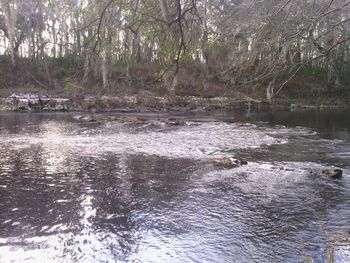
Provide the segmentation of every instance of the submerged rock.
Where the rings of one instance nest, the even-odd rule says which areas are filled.
[[[83,115],[75,115],[74,114],[73,119],[77,120],[81,120],[83,117]]]
[[[144,118],[140,117],[136,117],[133,121],[133,123],[139,125],[143,125],[147,123],[147,120]]]
[[[134,124],[138,125],[142,125],[147,123],[147,119],[140,117],[129,117],[125,116],[121,117],[104,115],[105,114],[84,114],[82,115],[77,115],[73,116],[73,119],[88,122],[95,122],[102,123],[115,122],[117,121],[121,123]]]
[[[105,123],[109,122],[118,121],[119,119],[118,117],[114,116],[99,115],[93,114],[85,114],[83,115],[77,115],[73,116],[73,119],[79,120],[87,122],[94,122]]]
[[[76,115],[72,117],[74,118],[74,119],[83,121],[88,122],[95,122],[99,119],[95,117],[97,116],[91,115]]]
[[[165,120],[164,123],[168,125],[177,126],[195,126],[199,125],[199,123],[191,121],[180,119],[173,118],[169,118]]]
[[[212,160],[214,165],[220,167],[222,167],[228,169],[234,168],[245,165],[248,165],[248,162],[244,160],[240,160],[225,156],[225,157],[216,158]]]
[[[343,171],[340,169],[335,168],[333,169],[327,169],[319,171],[311,171],[311,174],[318,176],[323,176],[332,178],[337,179],[341,179],[343,175]]]
[[[177,119],[175,118],[168,118],[165,122],[166,124],[171,125],[178,126],[182,126],[186,125],[186,121]]]
[[[97,122],[97,118],[96,117],[92,115],[87,115],[89,116],[83,116],[81,119],[81,120],[89,122]]]

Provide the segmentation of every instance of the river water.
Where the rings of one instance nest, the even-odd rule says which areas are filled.
[[[74,119],[71,113],[50,114],[40,113],[0,113],[0,262],[217,262],[326,262],[330,254],[334,254],[335,262],[350,262],[350,112],[307,111],[303,112],[267,112],[253,113],[235,112],[208,116],[190,115],[177,117],[191,121],[190,125],[175,126],[166,124],[163,120],[166,116],[146,115],[146,123],[125,122],[91,123]],[[231,156],[248,161],[248,165],[227,170],[212,164],[213,157]],[[340,180],[318,177],[309,172],[335,166],[344,170],[344,177]]]

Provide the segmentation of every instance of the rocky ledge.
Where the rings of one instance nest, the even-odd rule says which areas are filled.
[[[102,124],[113,122],[136,125],[153,125],[166,126],[164,125],[171,126],[197,126],[200,124],[197,122],[191,121],[179,118],[171,117],[161,117],[154,119],[147,118],[134,116],[111,116],[104,114],[81,114],[77,115],[74,115],[73,118],[74,119],[81,122],[93,123],[97,123]]]
[[[40,96],[31,94],[14,94],[6,98],[0,98],[0,111],[96,111],[105,112],[126,109],[132,111],[187,111],[191,110],[206,111],[225,109],[231,109],[260,107],[262,103],[248,98],[244,98],[240,100],[224,97],[209,98],[172,96],[164,97],[155,96],[151,94],[143,94],[131,96],[117,97],[104,96],[100,97],[94,97],[90,96],[66,98],[60,98],[44,96]]]

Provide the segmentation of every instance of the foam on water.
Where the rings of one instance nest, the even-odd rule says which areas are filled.
[[[106,152],[155,155],[172,158],[185,158],[200,159],[212,156],[220,155],[240,149],[253,148],[257,148],[274,144],[287,143],[287,138],[281,138],[281,135],[285,135],[293,132],[306,135],[310,134],[307,129],[293,131],[287,128],[281,127],[277,130],[272,128],[251,126],[251,125],[234,124],[215,122],[209,122],[194,126],[188,126],[170,129],[164,131],[164,129],[149,129],[146,127],[142,129],[134,129],[121,124],[115,125],[107,125],[88,132],[82,130],[77,134],[68,133],[57,128],[53,122],[51,126],[46,122],[44,131],[39,134],[34,135],[28,134],[10,135],[6,135],[0,138],[0,143],[14,149],[21,149],[36,146],[54,149],[58,147],[61,150],[68,149],[83,155],[100,155]]]

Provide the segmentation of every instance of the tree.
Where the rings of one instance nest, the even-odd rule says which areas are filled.
[[[9,51],[11,59],[12,64],[15,68],[16,64],[16,58],[17,54],[16,49],[16,31],[15,33],[16,21],[17,18],[16,13],[16,4],[14,0],[1,0],[1,4],[2,10],[4,17],[4,23],[1,28],[8,39],[9,45]]]
[[[71,60],[84,70],[78,74],[85,86],[92,79],[99,81],[104,93],[118,88],[121,80],[115,79],[117,65],[122,65],[125,70],[125,78],[119,77],[130,84],[140,78],[135,72],[142,67],[152,74],[153,82],[162,80],[170,95],[175,95],[185,78],[187,68],[199,69],[204,86],[211,81],[222,83],[229,89],[241,90],[254,96],[266,95],[270,99],[277,95],[283,87],[304,68],[317,68],[326,72],[329,93],[344,84],[349,73],[348,61],[350,56],[350,1],[338,0],[302,0],[290,1],[264,0],[260,1],[248,0],[105,0],[101,1],[87,0],[0,0],[0,29],[6,44],[6,52],[11,58],[11,64],[15,67],[20,57],[28,57],[34,65],[43,69],[50,80],[48,61],[52,58],[62,62]]]

